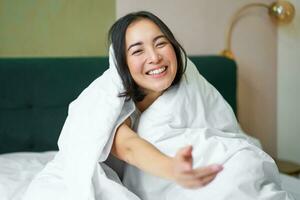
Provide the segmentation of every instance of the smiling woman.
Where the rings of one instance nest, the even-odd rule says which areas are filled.
[[[142,113],[155,102],[155,100],[173,85],[178,84],[186,67],[186,58],[185,51],[177,41],[167,26],[157,17],[151,13],[143,11],[129,14],[118,20],[112,27],[110,33],[110,37],[113,47],[120,50],[115,56],[118,64],[117,68],[127,91],[119,96],[127,96],[127,100],[133,99],[136,107],[136,113]],[[147,141],[138,136],[133,124],[137,124],[137,120],[131,117],[121,124],[116,133],[113,145],[112,152],[116,157],[126,162],[152,174],[175,181],[181,185],[190,188],[201,187],[213,180],[218,172],[223,169],[220,165],[216,165],[192,169],[192,148],[189,146],[178,151],[177,155],[174,159],[162,153],[154,146]],[[127,79],[130,80],[129,84],[126,83]],[[150,165],[153,161],[156,165]],[[147,159],[143,156],[147,154]],[[193,174],[184,174],[187,172]],[[187,182],[186,178],[190,178]],[[183,53],[183,60],[181,53]]]

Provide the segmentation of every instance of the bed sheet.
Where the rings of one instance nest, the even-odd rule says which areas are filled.
[[[52,159],[56,152],[52,151],[48,152],[38,153],[34,153],[24,152],[16,153],[0,154],[0,194],[1,200],[21,200],[23,195],[31,181],[37,173],[37,172],[41,171],[47,162]]]
[[[286,175],[281,173],[280,176],[282,183],[282,185],[283,189],[287,191],[293,195],[296,200],[300,200],[300,179],[295,177]]]
[[[56,152],[54,151],[47,152],[37,153],[23,152],[3,154],[0,155],[0,192],[1,200],[22,200],[22,197],[28,186],[31,181],[38,172],[42,170],[45,165],[48,161],[52,160]],[[300,179],[283,174],[280,174],[283,189],[289,192],[294,196],[296,200],[300,200]]]

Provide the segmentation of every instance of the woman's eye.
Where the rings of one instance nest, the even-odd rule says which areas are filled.
[[[132,52],[132,55],[137,55],[141,53],[143,51],[141,50],[136,50]]]
[[[165,42],[160,42],[155,46],[159,47],[162,47],[166,45],[168,43],[164,41]]]

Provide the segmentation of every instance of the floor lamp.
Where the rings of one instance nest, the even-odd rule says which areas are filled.
[[[239,19],[242,13],[246,10],[250,8],[257,7],[261,7],[266,8],[271,19],[276,25],[288,24],[292,21],[295,15],[295,9],[293,5],[289,2],[287,1],[280,0],[274,2],[269,5],[264,3],[253,3],[247,4],[236,11],[231,20],[226,34],[226,44],[225,48],[222,52],[221,54],[226,57],[233,59],[234,59],[234,55],[231,48],[232,38],[232,34],[234,26]]]

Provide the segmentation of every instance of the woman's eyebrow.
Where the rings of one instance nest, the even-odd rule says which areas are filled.
[[[133,44],[132,44],[128,47],[127,51],[131,50],[129,49],[135,46],[142,45],[142,42],[137,42]]]

